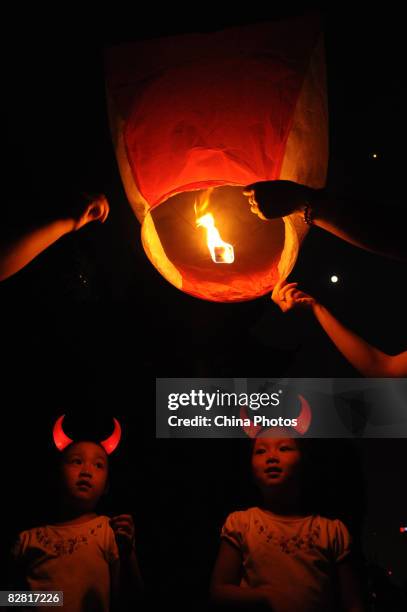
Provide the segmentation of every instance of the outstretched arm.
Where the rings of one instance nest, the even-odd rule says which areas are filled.
[[[75,231],[92,221],[98,220],[104,222],[108,216],[109,210],[108,202],[104,196],[100,196],[88,205],[78,219],[70,218],[53,221],[43,226],[24,231],[0,244],[0,281],[5,280],[16,273],[23,268],[36,257],[65,234]]]
[[[246,186],[243,193],[248,197],[252,212],[264,220],[285,216],[295,213],[305,213],[304,219],[307,223],[317,226],[354,245],[365,250],[403,261],[407,261],[407,248],[404,233],[404,229],[407,218],[406,208],[399,209],[392,214],[387,202],[377,203],[371,202],[363,204],[358,200],[339,200],[331,197],[323,190],[316,190],[294,182],[277,180],[259,182]]]
[[[402,377],[407,375],[407,351],[394,356],[386,354],[368,343],[336,319],[331,312],[312,297],[298,290],[297,283],[287,283],[281,280],[275,287],[272,294],[273,301],[285,312],[297,307],[307,307],[311,308],[316,318],[324,330],[338,349],[351,364],[362,374],[367,377]]]
[[[381,255],[402,261],[407,261],[407,249],[405,239],[403,235],[404,229],[403,219],[400,218],[400,210],[392,214],[391,209],[383,202],[381,206],[376,203],[361,205],[358,201],[338,200],[316,193],[309,198],[311,223],[327,231],[359,248]]]
[[[348,361],[362,374],[367,377],[402,377],[407,375],[407,351],[394,356],[387,354],[371,345],[356,334],[347,328],[341,323],[323,306],[317,302],[311,306],[316,318],[335,345]]]

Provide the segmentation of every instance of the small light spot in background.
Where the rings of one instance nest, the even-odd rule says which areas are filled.
[[[373,159],[378,159],[378,157],[379,157],[377,153],[372,153],[371,156]]]
[[[338,276],[334,275],[333,274],[330,278],[331,282],[333,283],[337,283],[339,279]]]

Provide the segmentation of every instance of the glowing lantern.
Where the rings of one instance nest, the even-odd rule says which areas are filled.
[[[247,199],[242,193],[242,187],[255,181],[284,179],[319,188],[325,185],[328,144],[324,52],[319,20],[313,16],[284,22],[275,22],[236,28],[214,33],[196,34],[138,42],[111,49],[106,58],[107,88],[112,136],[121,175],[129,202],[142,225],[142,241],[147,256],[165,278],[183,291],[204,299],[227,302],[252,299],[270,291],[279,279],[287,277],[294,265],[307,228],[299,213],[265,223],[251,213]]]

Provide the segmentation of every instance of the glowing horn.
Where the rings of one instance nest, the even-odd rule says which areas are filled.
[[[121,436],[121,427],[119,423],[116,418],[113,418],[114,424],[114,428],[113,432],[109,437],[99,443],[105,450],[109,456],[117,447],[120,442]]]
[[[69,445],[74,441],[68,437],[63,430],[63,426],[62,425],[65,415],[61,415],[57,420],[54,425],[53,430],[53,439],[56,446],[59,451],[62,451]]]
[[[243,429],[247,435],[251,438],[255,438],[260,431],[262,430],[262,426],[258,425],[254,425],[254,424],[250,419],[247,412],[247,406],[243,406],[240,411],[240,417],[245,420],[249,418],[250,424],[250,426],[243,425]]]
[[[312,415],[310,406],[306,399],[300,395],[298,396],[301,403],[301,410],[299,415],[297,419],[297,425],[293,427],[298,433],[302,435],[306,433],[310,426],[312,418]]]
[[[301,435],[304,435],[308,430],[310,426],[312,418],[312,414],[310,406],[307,400],[302,395],[298,395],[301,405],[300,413],[297,419],[297,425],[292,428]],[[247,413],[247,407],[245,406],[240,409],[240,417],[243,419],[250,419],[250,426],[243,426],[243,429],[248,436],[248,437],[253,438],[257,437],[260,432],[264,429],[261,425],[254,425]]]

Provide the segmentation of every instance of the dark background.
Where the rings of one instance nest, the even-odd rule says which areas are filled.
[[[103,73],[103,49],[120,42],[195,31],[211,31],[230,26],[289,16],[289,11],[270,10],[224,16],[204,8],[129,19],[124,10],[88,15],[66,12],[41,14],[37,6],[33,13],[11,16],[7,22],[10,38],[3,49],[3,134],[2,231],[5,236],[11,228],[73,214],[80,209],[81,192],[105,192],[112,208],[106,225],[92,224],[76,234],[65,237],[0,287],[2,314],[2,349],[1,376],[5,438],[2,449],[4,476],[3,508],[10,522],[10,532],[33,525],[46,511],[50,497],[37,507],[26,500],[46,489],[52,420],[62,413],[91,416],[95,428],[109,428],[109,415],[121,416],[127,434],[117,461],[115,498],[119,512],[131,507],[140,526],[141,554],[149,582],[175,595],[178,584],[203,599],[221,520],[239,504],[250,503],[251,488],[241,485],[240,472],[245,466],[240,446],[229,441],[154,441],[154,376],[241,376],[344,377],[357,375],[309,316],[283,318],[267,296],[252,302],[232,305],[207,303],[185,295],[167,283],[149,263],[140,244],[139,225],[128,204],[120,180],[108,130]],[[322,13],[325,24],[330,118],[330,154],[328,186],[332,193],[341,197],[382,199],[379,215],[393,214],[395,227],[399,226],[397,213],[389,212],[389,201],[405,207],[402,129],[405,108],[403,22],[399,14],[369,9],[368,14],[335,9]],[[292,278],[327,305],[351,328],[386,352],[398,352],[406,348],[404,299],[405,265],[363,252],[313,227],[302,248]],[[394,564],[397,576],[406,580],[406,537],[397,534],[401,522],[407,523],[405,484],[406,443],[402,440],[358,441],[368,493],[366,508],[367,546],[375,548],[380,565]],[[337,512],[348,513],[353,497],[345,482],[352,469],[330,476],[345,481]],[[339,275],[339,284],[329,283],[331,274]]]

